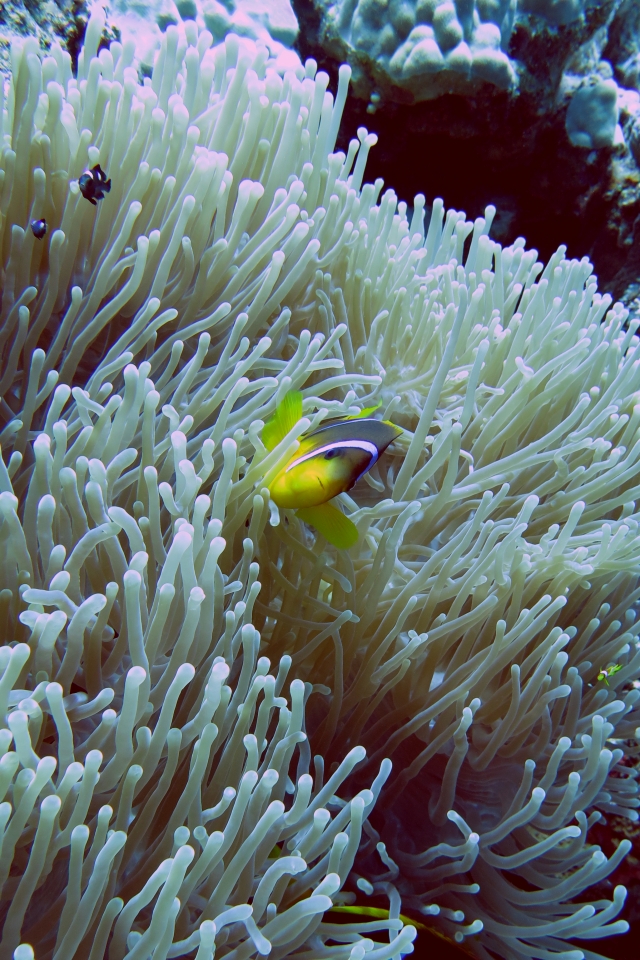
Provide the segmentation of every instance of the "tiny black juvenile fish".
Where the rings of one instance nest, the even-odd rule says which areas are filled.
[[[329,501],[340,494],[349,490],[377,461],[384,450],[403,432],[391,422],[378,420],[370,416],[376,408],[364,410],[357,416],[331,420],[301,439],[299,449],[269,485],[270,495],[278,507],[296,509],[299,517],[316,528],[324,537],[336,546],[347,549],[357,541],[357,530],[354,524]],[[267,449],[273,449],[302,416],[302,397],[299,392],[290,391],[278,406],[276,413],[266,425],[261,436]]]
[[[38,239],[42,239],[47,232],[47,225],[46,221],[43,217],[42,219],[36,220],[31,221],[30,225],[34,236]]]
[[[111,179],[107,180],[106,175],[98,163],[93,168],[84,172],[78,180],[80,190],[84,198],[94,205],[97,205],[97,200],[103,199],[105,192],[109,192],[111,188]]]

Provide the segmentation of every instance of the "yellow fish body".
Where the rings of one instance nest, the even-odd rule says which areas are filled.
[[[280,507],[298,508],[318,506],[349,490],[375,463],[391,442],[399,436],[401,431],[391,423],[370,418],[355,418],[330,422],[302,439],[299,449],[284,468],[275,478],[269,488],[274,502]]]
[[[278,507],[296,509],[300,518],[313,526],[333,544],[346,550],[357,541],[357,530],[351,521],[329,502],[341,493],[348,491],[377,461],[386,448],[403,432],[391,422],[378,420],[370,416],[372,409],[367,409],[357,416],[332,420],[302,438],[298,450],[274,478],[269,486],[270,495]],[[270,450],[280,441],[302,416],[302,394],[290,391],[279,405],[275,415],[264,427],[263,441]]]

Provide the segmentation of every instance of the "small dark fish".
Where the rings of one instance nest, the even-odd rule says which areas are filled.
[[[105,192],[109,192],[111,188],[111,179],[107,180],[106,175],[98,163],[90,170],[85,171],[78,180],[79,187],[83,197],[95,206],[98,200],[103,199]]]
[[[30,222],[31,229],[35,238],[40,240],[44,237],[47,232],[47,225],[46,221],[43,217],[42,219],[34,220]]]

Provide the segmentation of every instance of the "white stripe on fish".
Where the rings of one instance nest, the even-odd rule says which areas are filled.
[[[317,448],[292,461],[286,468],[286,472],[306,461],[325,453],[346,448],[358,449],[370,454],[372,458],[368,468],[372,467],[379,457],[379,451],[377,446],[373,443],[363,440],[342,440],[333,442]]]

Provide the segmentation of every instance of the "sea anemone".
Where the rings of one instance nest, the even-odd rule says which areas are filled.
[[[411,212],[380,182],[362,185],[367,154],[376,139],[361,128],[346,154],[334,151],[350,73],[343,66],[335,102],[313,60],[281,79],[260,47],[252,53],[234,36],[218,47],[192,23],[167,30],[151,79],[140,85],[130,45],[97,52],[103,21],[97,11],[90,20],[76,80],[61,49],[42,60],[30,40],[16,46],[0,141],[1,393],[0,527],[2,822],[1,882],[5,921],[0,957],[111,960],[220,955],[389,960],[410,951],[415,928],[399,919],[400,900],[483,957],[594,957],[565,943],[622,932],[623,887],[609,901],[584,902],[584,890],[610,874],[628,851],[624,841],[609,860],[588,839],[589,827],[608,813],[637,820],[637,787],[632,769],[640,668],[635,611],[640,554],[636,497],[640,487],[640,324],[598,292],[590,263],[555,254],[545,268],[521,238],[505,249],[489,238],[493,207],[473,223],[434,200],[426,232],[422,195]],[[269,483],[311,427],[377,402],[405,433],[342,504],[360,533],[356,547],[336,551],[267,494]],[[272,451],[261,442],[262,426],[291,387],[302,390],[304,416]],[[389,899],[389,919],[339,925],[323,914],[334,905],[379,892]],[[93,206],[83,197],[77,179],[99,164],[112,188]],[[40,240],[28,226],[42,217],[50,227]],[[365,936],[388,929],[388,944]]]

